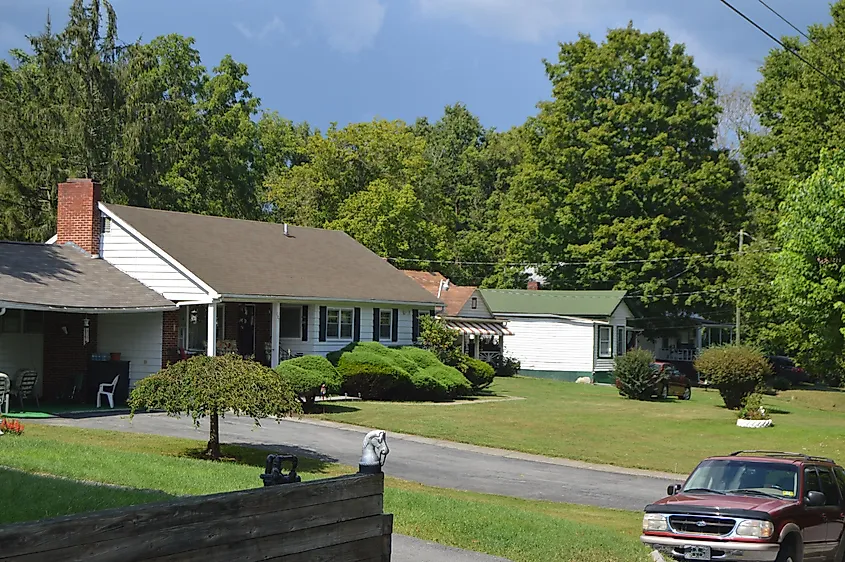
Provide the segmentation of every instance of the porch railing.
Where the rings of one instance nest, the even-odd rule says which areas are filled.
[[[489,364],[493,364],[501,358],[501,352],[497,351],[479,351],[479,358],[483,361]]]
[[[679,361],[694,361],[697,357],[699,350],[697,349],[681,348],[662,348],[657,351],[656,356],[656,360]]]

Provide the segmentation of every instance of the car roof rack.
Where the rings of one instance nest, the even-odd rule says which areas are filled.
[[[729,456],[754,455],[777,458],[794,458],[807,461],[820,462],[827,462],[835,464],[835,460],[828,458],[808,455],[801,453],[761,450],[740,450],[731,453]]]

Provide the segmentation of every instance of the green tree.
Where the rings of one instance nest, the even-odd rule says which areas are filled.
[[[216,357],[196,356],[173,364],[155,374],[141,380],[132,391],[129,401],[132,417],[139,409],[162,410],[171,416],[190,415],[195,425],[199,427],[201,419],[208,417],[210,431],[206,454],[215,460],[220,458],[219,418],[230,412],[237,416],[247,416],[255,419],[257,425],[261,419],[272,417],[286,417],[301,412],[300,402],[287,383],[270,369],[254,361],[244,359],[234,353]]]
[[[553,87],[553,100],[540,104],[540,114],[525,125],[523,157],[501,206],[500,221],[509,260],[587,263],[591,265],[548,267],[545,272],[553,288],[628,289],[640,296],[648,317],[677,312],[699,306],[708,289],[723,275],[712,259],[694,257],[727,250],[744,216],[742,184],[737,163],[723,150],[713,149],[720,110],[712,78],[703,78],[682,44],[672,44],[663,32],[643,33],[631,27],[611,30],[601,45],[586,36],[560,46],[558,62],[546,62],[546,70]],[[607,263],[633,260],[637,263]]]
[[[795,340],[799,357],[809,370],[835,384],[840,384],[845,367],[845,271],[845,240],[842,235],[845,224],[845,154],[842,150],[830,151],[824,150],[821,155],[818,169],[806,181],[793,183],[781,208],[778,236],[782,248],[778,256],[778,270],[776,285],[790,315],[798,325],[798,336]]]

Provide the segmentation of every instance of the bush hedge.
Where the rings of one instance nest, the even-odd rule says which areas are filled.
[[[771,366],[761,351],[753,347],[741,345],[723,345],[709,348],[703,351],[694,364],[697,371],[714,387],[718,389],[728,409],[735,410],[742,408],[747,397],[763,387],[767,377],[771,376]]]
[[[651,352],[641,349],[634,349],[616,358],[613,372],[619,392],[622,396],[637,400],[648,400],[653,396],[658,376],[652,365],[654,357]]]
[[[335,394],[339,392],[341,387],[341,378],[336,368],[325,358],[321,356],[305,356],[284,361],[275,368],[275,372],[285,380],[308,409],[313,406],[315,397],[319,395],[323,384],[326,385],[327,394]]]
[[[463,359],[461,372],[472,385],[474,390],[480,390],[486,388],[492,384],[495,374],[494,368],[486,362],[471,357],[467,357]]]

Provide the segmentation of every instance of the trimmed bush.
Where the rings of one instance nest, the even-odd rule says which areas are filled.
[[[472,393],[472,385],[456,368],[442,365],[424,368],[411,379],[414,384],[414,397],[418,399],[437,400],[453,399],[462,396],[466,396]]]
[[[519,374],[521,367],[519,360],[510,357],[500,356],[494,364],[495,376],[500,377],[511,377]]]
[[[425,349],[413,347],[403,347],[401,350],[402,355],[413,362],[421,369],[429,367],[442,365],[442,363],[434,353]]]
[[[747,397],[764,386],[767,377],[771,376],[771,366],[762,353],[757,348],[741,345],[725,345],[723,346],[711,347],[703,351],[695,363],[696,370],[703,375],[712,386],[718,389],[727,409],[736,410],[742,408]]]
[[[320,394],[321,387],[324,383],[328,394],[335,394],[339,392],[341,387],[341,378],[336,369],[327,359],[321,356],[304,356],[282,362],[275,368],[275,372],[283,378],[304,404],[306,408],[313,407],[315,397]]]
[[[397,389],[412,386],[410,373],[395,363],[389,355],[384,355],[368,350],[359,350],[355,349],[342,354],[338,360],[337,369],[342,381],[342,389],[349,394],[367,399],[383,399],[390,398]]]
[[[613,373],[616,379],[616,385],[621,395],[631,399],[640,400],[647,400],[651,398],[654,392],[658,376],[652,365],[654,358],[651,352],[641,349],[633,349],[623,355],[616,357]]]
[[[462,363],[463,369],[459,369],[471,384],[474,390],[480,390],[488,387],[493,381],[495,374],[494,368],[486,362],[470,357],[466,357]]]

